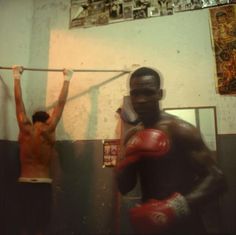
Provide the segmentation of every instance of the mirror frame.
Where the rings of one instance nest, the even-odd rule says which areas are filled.
[[[163,109],[165,112],[169,110],[189,110],[187,109],[195,110],[195,115],[197,110],[198,111],[200,109],[211,109],[213,110],[214,120],[215,132],[216,150],[209,149],[211,150],[211,151],[215,153],[215,160],[219,159],[218,158],[218,150],[219,146],[218,141],[218,134],[217,119],[216,110],[216,106],[191,106],[187,107],[177,107],[165,108]],[[202,133],[199,127],[199,125],[195,126],[198,128],[201,133]]]

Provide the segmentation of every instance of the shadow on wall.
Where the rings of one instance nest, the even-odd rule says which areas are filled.
[[[126,74],[128,73],[126,72],[122,72],[117,75],[113,76],[102,82],[94,86],[92,86],[88,89],[82,92],[70,97],[68,97],[66,102],[68,103],[73,100],[82,97],[88,94],[90,98],[91,108],[88,118],[87,125],[86,127],[82,127],[85,129],[84,138],[85,140],[95,139],[97,132],[98,118],[99,112],[98,110],[99,88],[117,79]],[[57,129],[57,133],[61,136],[62,136],[66,139],[71,139],[69,135],[65,131],[63,125],[58,125]],[[50,110],[56,105],[57,101],[44,108],[48,111]]]
[[[92,92],[93,93],[94,91],[99,89],[99,87],[100,87],[107,84],[108,83],[114,81],[114,80],[119,78],[124,75],[128,73],[126,72],[122,72],[117,75],[110,78],[109,78],[103,82],[100,83],[96,85],[91,87],[91,88],[84,91],[73,96],[68,98],[67,101],[68,102],[73,99],[78,98],[82,96]],[[55,106],[55,103],[51,104],[50,106],[46,107],[46,110],[50,110],[51,108]]]
[[[53,185],[53,209],[52,218],[49,235],[80,234],[115,234],[116,217],[115,219],[116,207],[115,201],[117,193],[114,181],[113,168],[102,168],[103,145],[101,140],[93,140],[91,141],[78,141],[74,142],[64,141],[60,141],[56,143],[56,148],[58,152],[58,156],[60,167],[59,173],[54,180]],[[18,147],[18,142],[5,141],[0,141],[0,150],[1,154],[0,161],[0,186],[1,190],[0,199],[0,231],[0,235],[18,234],[14,225],[18,219],[14,217],[16,207],[15,203],[17,195],[16,186],[17,178],[19,174]]]

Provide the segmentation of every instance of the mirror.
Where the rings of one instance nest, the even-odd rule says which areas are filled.
[[[217,152],[217,131],[216,112],[216,108],[213,106],[208,106],[206,107],[194,107],[168,108],[164,109],[164,111],[173,115],[177,116],[182,119],[192,124],[198,128],[202,134],[202,136],[206,144],[212,151]]]

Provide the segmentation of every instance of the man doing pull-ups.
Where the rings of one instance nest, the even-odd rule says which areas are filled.
[[[22,97],[21,82],[21,76],[24,70],[22,66],[15,65],[17,66],[13,66],[14,90],[16,109],[16,113],[19,129],[19,140],[20,151],[19,155],[20,161],[20,175],[18,179],[19,185],[18,205],[20,213],[19,220],[19,230],[21,235],[25,235],[29,234],[38,235],[44,234],[48,225],[50,220],[51,202],[51,184],[52,180],[50,174],[50,168],[52,157],[55,156],[55,150],[54,146],[55,142],[55,133],[56,127],[62,115],[68,94],[69,84],[74,71],[65,69],[63,71],[64,80],[57,104],[56,104],[51,115],[44,111],[38,111],[33,114],[31,122],[26,113]]]

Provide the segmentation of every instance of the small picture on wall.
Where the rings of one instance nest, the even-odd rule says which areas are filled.
[[[178,12],[191,10],[200,9],[202,8],[203,2],[205,0],[194,0],[190,1],[182,0],[173,0],[174,12]]]
[[[123,4],[123,15],[124,19],[132,19],[133,17],[133,5],[131,4]]]
[[[149,7],[147,8],[148,12],[148,17],[159,16],[160,16],[160,12],[158,8],[159,7]]]
[[[138,7],[140,8],[135,8],[133,11],[133,18],[136,19],[140,19],[148,17],[147,16],[147,10],[144,8]]]
[[[208,1],[210,0],[202,0],[202,6],[205,7],[211,7],[215,6],[229,3],[229,0],[214,0]]]
[[[118,139],[114,139],[116,140],[103,140],[103,166],[106,167],[114,167],[116,165],[117,159],[120,153],[120,140]]]
[[[103,25],[108,24],[109,20],[109,16],[108,12],[104,12],[99,14],[98,13],[97,21],[97,25]]]
[[[122,19],[123,17],[123,5],[122,3],[118,1],[113,1],[115,2],[111,2],[109,10],[109,14],[111,22],[113,20],[115,20]]]
[[[172,15],[173,13],[173,1],[171,0],[159,0],[158,2],[158,6],[160,10],[160,15],[163,16],[168,15]]]

